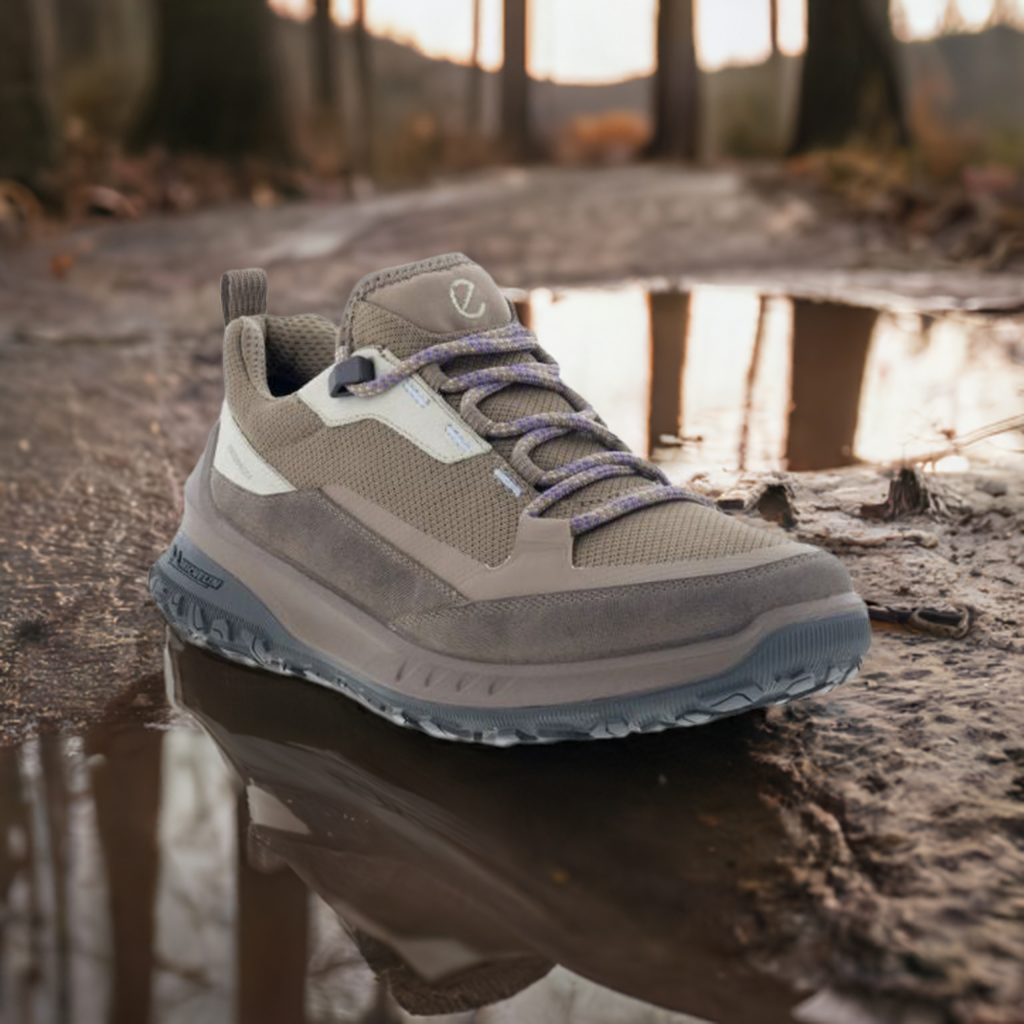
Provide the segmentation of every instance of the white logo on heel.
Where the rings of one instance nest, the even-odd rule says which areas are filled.
[[[483,300],[477,309],[471,311],[470,308],[475,291],[475,283],[467,279],[460,278],[451,283],[449,293],[453,306],[460,315],[472,320],[476,320],[483,316],[487,308],[487,303]],[[460,288],[463,289],[460,295]]]

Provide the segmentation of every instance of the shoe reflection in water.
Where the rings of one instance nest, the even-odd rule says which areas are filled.
[[[284,862],[340,915],[372,969],[405,1008],[416,1014],[453,1013],[504,1000],[542,978],[557,964],[594,982],[648,1003],[721,1022],[785,1022],[799,995],[749,966],[752,957],[737,936],[755,919],[748,891],[778,881],[785,837],[759,795],[767,772],[750,751],[757,743],[757,723],[749,716],[697,730],[631,739],[615,744],[578,744],[498,750],[443,742],[394,727],[338,695],[226,662],[170,637],[168,653],[169,680],[176,703],[188,710],[211,736],[245,787],[249,813],[247,844],[250,863],[267,871]]]

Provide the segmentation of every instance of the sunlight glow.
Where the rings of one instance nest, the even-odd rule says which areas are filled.
[[[985,425],[1019,413],[1024,368],[1008,359],[1006,341],[969,328],[952,318],[937,321],[925,335],[916,316],[880,316],[873,338],[866,367],[854,449],[858,456],[869,461],[884,461],[942,449],[947,444],[946,431],[962,436]],[[971,448],[972,458],[1003,456],[1007,438],[996,438]]]
[[[944,32],[974,32],[982,30],[995,20],[1009,23],[1024,29],[1024,0],[953,0],[952,5],[946,0],[891,0],[892,20],[897,37],[904,41],[927,40]]]
[[[545,289],[530,291],[531,323],[542,345],[560,363],[562,379],[600,409],[609,428],[635,451],[646,452],[648,439],[648,397],[650,385],[650,363],[646,355],[649,340],[649,319],[646,293],[640,287],[629,286],[617,289],[600,291],[579,289],[566,290],[556,295]],[[626,352],[637,355],[624,358]]]
[[[468,63],[472,50],[473,0],[433,0],[429,3],[406,0],[367,0],[366,13],[368,27],[371,32],[411,44],[429,57]],[[481,0],[481,22],[480,63],[486,69],[495,70],[501,67],[503,49],[502,0]],[[345,6],[352,6],[352,0],[341,0]]]
[[[657,0],[632,0],[628,5],[590,0],[558,0],[554,2],[534,3],[530,8],[530,72],[533,77],[551,79],[562,83],[595,84],[617,81],[651,74],[654,65]]]
[[[683,437],[702,439],[696,452],[700,468],[715,471],[725,468],[734,468],[739,445],[745,397],[745,374],[750,362],[755,336],[759,305],[757,291],[748,288],[709,286],[692,289],[690,303],[690,314],[683,382]],[[722,372],[727,365],[730,372]]]
[[[729,65],[741,65],[759,63],[767,59],[770,53],[769,3],[756,0],[695,0],[696,35],[698,59],[702,68],[709,71]]]
[[[956,0],[960,16],[968,28],[973,29],[983,28],[991,17],[995,5],[993,0]]]
[[[529,6],[529,62],[531,75],[565,84],[606,84],[649,74],[654,70],[657,0],[632,0],[628,5],[612,0],[535,0]],[[368,30],[410,45],[433,58],[468,63],[472,50],[472,0],[365,0]],[[769,0],[695,0],[695,45],[700,66],[708,72],[727,66],[760,63],[770,55]],[[945,30],[976,31],[985,27],[997,10],[1024,27],[1024,0],[982,0],[956,0],[952,9],[948,0],[891,0],[894,29],[902,40],[930,39]],[[502,0],[481,0],[480,62],[488,70],[500,69],[503,51]],[[780,51],[791,56],[802,53],[806,44],[806,0],[778,0],[778,38]],[[313,0],[268,0],[277,13],[302,21],[310,16]],[[352,24],[356,0],[332,0],[333,15],[340,24]]]
[[[933,37],[939,33],[943,24],[946,7],[946,0],[896,0],[893,6],[893,24],[898,36],[905,41],[924,39]]]
[[[791,56],[796,56],[802,54],[806,46],[806,0],[778,0],[778,38],[779,48],[782,53]]]

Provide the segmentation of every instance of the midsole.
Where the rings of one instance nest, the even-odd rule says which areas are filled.
[[[858,614],[867,617],[864,605],[853,592],[816,601],[780,607],[764,613],[736,634],[677,647],[623,656],[573,662],[493,664],[444,655],[415,644],[391,630],[349,602],[261,548],[224,521],[209,522],[187,502],[182,530],[192,543],[249,589],[292,636],[350,674],[392,691],[437,704],[486,709],[551,706],[568,702],[631,696],[714,677],[742,662],[765,636],[778,629],[798,623]]]

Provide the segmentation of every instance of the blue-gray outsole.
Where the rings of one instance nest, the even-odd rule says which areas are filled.
[[[704,724],[760,707],[827,692],[855,675],[870,645],[870,624],[866,610],[785,626],[765,636],[743,661],[722,673],[701,680],[619,698],[606,698],[550,706],[489,709],[426,702],[362,679],[295,639],[253,593],[180,534],[150,571],[149,582],[154,599],[173,629],[185,640],[247,665],[308,680],[335,689],[389,720],[439,738],[500,746],[615,737]]]

